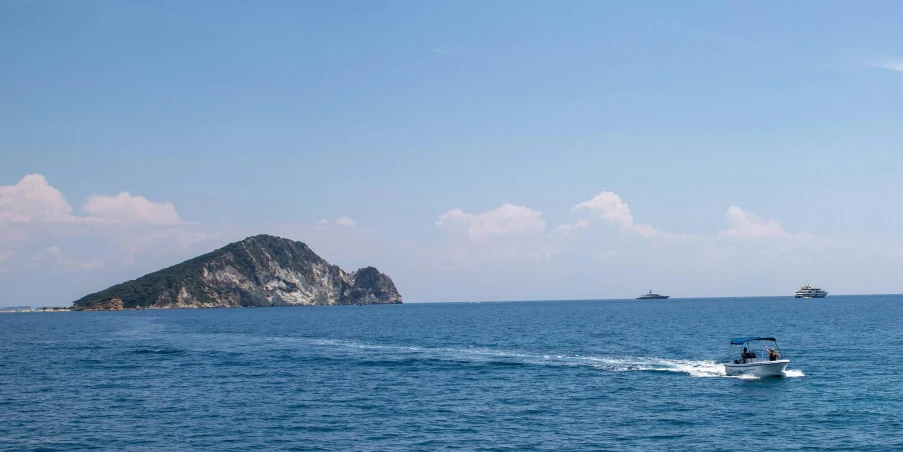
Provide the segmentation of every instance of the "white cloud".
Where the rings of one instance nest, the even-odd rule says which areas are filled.
[[[735,206],[731,206],[727,211],[725,215],[731,227],[729,229],[721,231],[718,235],[721,237],[756,237],[779,238],[788,238],[792,236],[786,232],[780,224],[773,220],[766,220],[749,211],[745,211],[739,207]]]
[[[44,222],[68,222],[76,219],[71,215],[72,209],[60,191],[48,184],[44,176],[36,173],[23,177],[16,185],[0,186],[0,224]]]
[[[903,72],[903,59],[883,59],[879,60],[870,61],[870,65],[877,67],[894,71]]]
[[[52,263],[71,269],[100,268],[101,260],[82,257],[89,252],[91,258],[101,257],[131,263],[136,253],[148,251],[152,254],[183,252],[191,244],[204,239],[205,235],[194,225],[183,221],[172,204],[151,202],[142,196],[133,196],[128,191],[115,196],[94,195],[88,198],[83,207],[84,215],[76,215],[61,192],[50,184],[42,174],[24,176],[16,185],[0,186],[0,244],[20,251],[37,246],[45,246],[64,241],[63,245],[92,242],[90,247],[79,247],[91,251],[80,251],[77,259],[68,256],[52,246],[37,254],[30,262],[32,266]]]
[[[344,217],[339,218],[334,222],[339,225],[352,227],[350,226],[356,226],[357,223],[352,219],[346,216]]]
[[[623,232],[649,238],[664,238],[680,240],[709,240],[712,236],[676,234],[656,229],[647,224],[635,224],[630,208],[616,193],[604,191],[588,201],[583,202],[572,208],[573,212],[588,212],[593,219],[600,219],[616,226]],[[809,238],[813,236],[806,234],[792,235],[786,232],[780,224],[773,220],[762,219],[752,212],[744,210],[736,206],[731,206],[725,214],[731,227],[718,233],[718,237],[724,238],[737,237],[786,238]],[[574,225],[560,225],[555,230],[565,235],[580,227],[587,227],[584,223],[579,222]]]
[[[329,222],[326,218],[322,218],[315,223],[314,228],[315,229],[320,230],[327,229],[329,224]]]
[[[627,229],[633,225],[633,218],[628,205],[622,202],[619,196],[613,192],[607,191],[603,191],[590,200],[581,203],[573,207],[571,211],[588,211],[592,214],[607,221],[617,224],[623,229]]]
[[[23,177],[16,185],[0,186],[0,224],[66,223],[71,224],[96,225],[108,222],[121,223],[141,223],[157,225],[176,225],[184,223],[171,203],[154,203],[141,196],[133,196],[128,192],[123,192],[116,196],[106,196],[96,195],[88,198],[82,210],[90,216],[78,216],[72,214],[72,208],[59,190],[49,184],[45,177],[39,174],[33,174]]]
[[[638,235],[645,237],[669,237],[674,235],[672,234],[658,230],[647,224],[635,224],[631,211],[628,205],[621,200],[620,196],[613,192],[607,191],[603,191],[590,200],[581,203],[570,209],[574,212],[588,212],[592,218],[597,218],[615,225],[623,232]]]
[[[447,243],[452,246],[445,253],[446,259],[454,263],[449,267],[458,268],[477,262],[499,259],[515,260],[533,257],[543,259],[565,252],[572,258],[578,255],[595,256],[599,259],[626,258],[637,251],[661,253],[665,250],[693,250],[706,256],[706,260],[721,259],[720,255],[732,253],[735,243],[725,242],[725,238],[755,237],[774,239],[788,238],[801,239],[815,237],[807,234],[790,235],[777,222],[760,218],[753,213],[732,205],[725,215],[732,227],[715,235],[693,234],[677,234],[655,228],[648,224],[636,223],[630,208],[615,192],[603,191],[589,200],[577,204],[570,211],[589,216],[573,223],[557,225],[549,234],[544,234],[546,225],[541,212],[526,207],[506,204],[494,210],[477,214],[454,209],[439,215],[435,225],[455,239]],[[648,245],[642,241],[617,239],[619,235],[623,237],[636,237],[649,239]],[[593,228],[595,224],[608,225],[608,232]],[[765,253],[764,243],[759,243],[759,251]],[[787,247],[782,241],[773,245]]]
[[[445,231],[453,233],[463,233],[471,242],[487,242],[496,238],[514,235],[526,235],[539,233],[545,230],[546,224],[542,217],[542,212],[507,203],[494,210],[478,214],[465,213],[460,209],[454,209],[440,215],[435,225]]]
[[[504,204],[494,210],[477,214],[467,213],[459,209],[450,210],[438,216],[435,225],[451,237],[442,255],[443,262],[442,267],[460,269],[477,263],[498,260],[545,259],[558,251],[547,243],[546,224],[542,217],[542,212],[511,204]]]
[[[116,196],[107,196],[95,195],[88,198],[82,210],[87,213],[108,220],[127,223],[142,223],[158,225],[176,225],[181,224],[182,220],[171,202],[159,203],[152,202],[141,196],[133,196],[128,192],[122,192]]]

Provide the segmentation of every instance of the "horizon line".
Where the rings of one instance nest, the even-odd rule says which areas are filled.
[[[579,302],[602,301],[654,301],[652,300],[639,300],[635,298],[578,298],[574,299],[520,299],[498,300],[474,300],[452,301],[421,301],[405,302],[400,304],[432,304],[487,303],[507,303],[530,302]],[[668,300],[692,300],[696,299],[707,300],[748,298],[788,298],[797,299],[790,295],[749,295],[745,296],[714,296],[692,297],[669,297]],[[903,293],[869,293],[867,294],[836,294],[831,297],[855,297],[878,296],[903,296]],[[58,306],[50,305],[42,306],[20,305],[3,305],[0,309],[27,307],[34,309],[49,308],[67,308],[72,307],[64,305]],[[265,306],[268,307],[287,307],[350,306],[354,305],[296,305],[292,306]],[[388,305],[397,305],[392,303],[374,303],[369,306]],[[175,308],[148,309],[151,310],[169,310]],[[209,309],[207,308],[181,308],[185,309]]]

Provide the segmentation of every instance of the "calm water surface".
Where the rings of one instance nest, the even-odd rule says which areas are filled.
[[[822,300],[762,298],[442,304],[86,313],[25,313],[0,315],[0,449],[7,450],[580,450],[695,450],[903,449],[903,296],[830,297]],[[774,335],[791,363],[787,377],[760,380],[725,377],[721,363],[728,358],[730,336]]]

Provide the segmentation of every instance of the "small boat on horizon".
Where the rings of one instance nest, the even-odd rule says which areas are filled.
[[[746,337],[731,339],[732,357],[736,357],[733,361],[724,364],[726,376],[738,376],[771,377],[782,376],[785,369],[789,363],[789,359],[778,359],[782,357],[778,351],[775,337]]]
[[[829,293],[819,288],[815,287],[808,283],[807,283],[794,293],[794,298],[825,298],[827,295]]]
[[[636,298],[637,300],[658,299],[667,299],[671,296],[667,295],[661,295],[657,293],[655,293],[650,290],[647,294],[644,294]]]

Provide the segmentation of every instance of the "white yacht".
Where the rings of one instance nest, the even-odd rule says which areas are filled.
[[[824,298],[829,293],[819,288],[815,287],[814,288],[811,284],[807,283],[795,292],[794,298]]]
[[[656,293],[655,293],[650,290],[649,289],[649,293],[641,295],[635,299],[639,300],[658,299],[667,299],[671,296],[667,295],[663,295]]]
[[[724,364],[726,375],[733,376],[774,377],[783,376],[783,372],[790,361],[782,358],[777,348],[776,339],[772,337],[744,337],[731,339],[732,355],[736,356],[735,360]],[[742,348],[742,352],[738,349]]]

